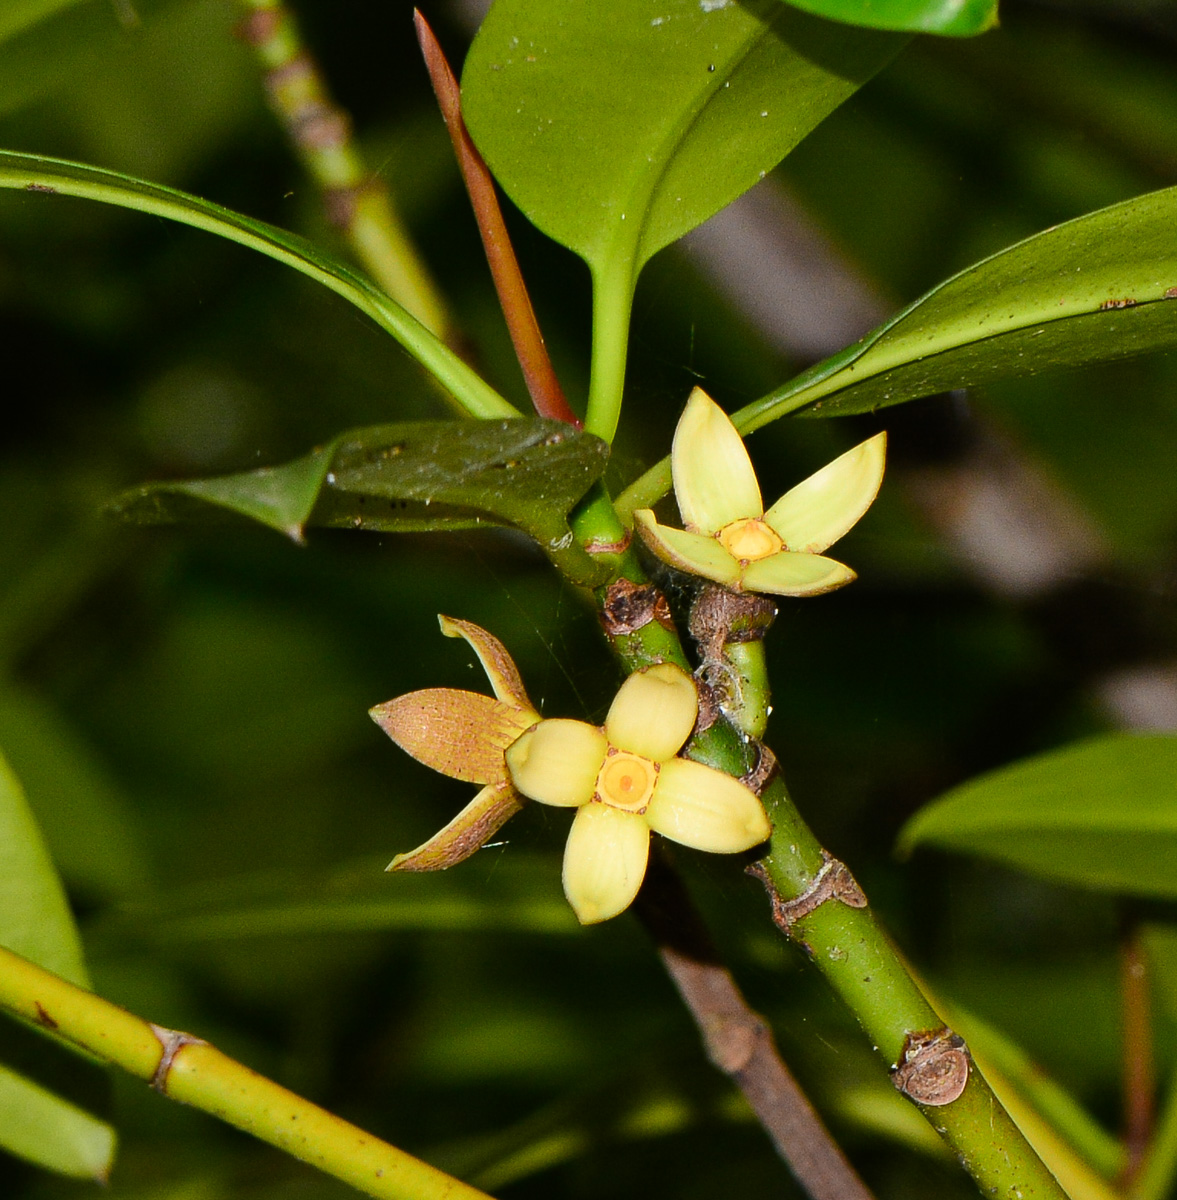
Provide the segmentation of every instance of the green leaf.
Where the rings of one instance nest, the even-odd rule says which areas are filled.
[[[586,259],[592,269],[594,292],[593,365],[585,427],[610,441],[615,431],[623,388],[629,313],[637,274],[652,254],[697,226],[764,177],[801,139],[897,53],[906,40],[902,35],[849,29],[801,13],[771,0],[606,0],[584,5],[545,0],[496,0],[467,56],[462,83],[463,111],[475,141],[512,200],[539,228]]]
[[[82,986],[89,986],[78,936],[59,878],[48,855],[20,785],[4,758],[0,755],[0,944]],[[37,1083],[0,1065],[0,1147],[41,1165],[68,1175],[104,1179],[109,1171],[115,1147],[114,1132],[109,1126]]]
[[[822,17],[876,29],[931,33],[955,36],[976,35],[996,26],[998,19],[997,0],[786,0],[795,7]]]
[[[53,706],[35,694],[6,682],[0,684],[0,746],[6,747],[11,767],[19,778],[56,863],[71,884],[79,884],[100,896],[119,895],[142,888],[148,876],[144,855],[123,794],[86,741]]]
[[[81,986],[88,986],[79,937],[57,873],[45,847],[23,791],[5,758],[0,754],[0,944]]]
[[[6,0],[4,7],[0,12],[0,42],[13,37],[54,14],[79,2],[79,0]]]
[[[1177,898],[1177,736],[1112,734],[999,769],[958,787],[917,813],[900,834],[899,849],[905,853],[920,845],[930,845],[992,859],[1046,878],[1087,888],[1143,896]]]
[[[68,1176],[107,1181],[116,1146],[116,1134],[110,1125],[31,1080],[0,1065],[0,1148],[44,1168]]]
[[[476,142],[508,194],[538,227],[585,258],[597,270],[620,263],[633,270],[753,185],[826,116],[899,51],[905,39],[839,28],[764,0],[741,4],[718,0],[606,0],[582,5],[531,0],[497,0],[481,27],[466,60],[462,82],[463,113]]]
[[[210,480],[151,483],[122,494],[110,505],[114,514],[138,524],[207,519],[219,508],[256,520],[299,539],[306,525],[363,529],[380,532],[417,532],[476,528],[486,524],[515,526],[531,535],[554,560],[579,573],[597,571],[572,538],[566,514],[604,472],[609,446],[556,420],[513,420],[472,422],[413,422],[365,428],[343,434],[329,445],[287,465]]]
[[[748,433],[787,413],[808,409],[805,415],[826,416],[863,413],[941,391],[980,384],[989,380],[1119,358],[1177,345],[1177,241],[1177,188],[1169,188],[1132,199],[1052,228],[983,260],[941,284],[857,343],[732,416],[741,433]]]
[[[42,194],[60,194],[91,199],[162,217],[216,234],[264,254],[309,276],[357,307],[400,342],[449,392],[458,408],[471,416],[486,418],[518,416],[518,412],[445,345],[370,280],[301,237],[185,193],[111,171],[62,160],[0,150],[0,187]]]

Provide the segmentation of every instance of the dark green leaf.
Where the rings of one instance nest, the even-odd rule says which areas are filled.
[[[111,171],[46,157],[0,150],[0,188],[20,189],[35,193],[55,193],[91,199],[163,217],[216,234],[260,252],[303,273],[352,303],[400,342],[447,389],[460,409],[473,416],[487,418],[516,416],[518,412],[444,344],[363,275],[332,257],[306,239],[182,192]]]
[[[923,809],[907,824],[900,837],[900,850],[906,852],[919,845],[932,845],[996,860],[1040,876],[1088,888],[1155,897],[1177,898],[1177,736],[1115,734],[1026,760],[963,784]]]
[[[878,29],[934,33],[955,36],[972,36],[997,25],[997,0],[786,0],[791,4],[808,12],[831,19]]]
[[[329,446],[284,466],[208,480],[148,484],[125,493],[111,504],[115,514],[139,524],[206,519],[218,508],[256,520],[298,538],[306,525],[398,532],[468,529],[488,524],[514,526],[530,534],[551,557],[572,567],[587,568],[568,528],[567,513],[604,471],[609,451],[605,442],[553,420],[514,420],[467,422],[414,422],[366,428],[343,434]]]
[[[96,755],[74,728],[45,700],[12,684],[0,685],[0,746],[6,747],[11,766],[21,782],[56,863],[71,884],[80,884],[99,895],[120,895],[144,885],[148,871],[124,797]]]
[[[738,428],[745,434],[784,414],[808,408],[807,415],[844,415],[866,412],[952,388],[974,385],[988,380],[1113,359],[1177,345],[1177,242],[1172,233],[1177,221],[1177,187],[1132,199],[1050,229],[978,263],[940,285],[863,339],[733,416]]]
[[[462,82],[463,111],[476,142],[509,195],[538,227],[585,258],[597,270],[617,271],[630,280],[652,254],[707,219],[759,180],[826,116],[899,51],[903,37],[837,27],[797,12],[771,0],[737,4],[724,0],[603,0],[588,5],[546,0],[496,0],[467,57]]]

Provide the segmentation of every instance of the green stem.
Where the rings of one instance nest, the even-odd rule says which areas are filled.
[[[83,164],[9,151],[0,151],[0,188],[20,189],[35,193],[57,193],[94,200],[168,219],[222,236],[294,268],[349,301],[391,335],[439,381],[461,414],[484,419],[517,417],[522,415],[427,328],[371,281],[299,236],[174,189]]]
[[[369,172],[355,141],[347,114],[336,105],[314,60],[306,47],[296,21],[280,0],[240,0],[248,15],[240,29],[263,71],[268,103],[282,124],[304,169],[321,189],[328,215],[340,228],[358,259],[387,293],[441,339],[450,340],[451,324],[442,296],[416,250],[386,186]]]
[[[1173,1073],[1170,1082],[1168,1096],[1154,1132],[1154,1136],[1149,1152],[1130,1192],[1131,1200],[1164,1200],[1172,1194],[1174,1180],[1177,1176],[1177,1072]]]
[[[593,319],[590,385],[584,429],[611,444],[617,428],[624,390],[629,325],[632,305],[634,281],[629,257],[619,255],[616,260],[623,265],[593,272]]]
[[[488,1200],[484,1193],[387,1144],[250,1070],[202,1041],[162,1029],[0,947],[0,1008],[131,1073],[175,1100],[206,1111],[379,1200]]]

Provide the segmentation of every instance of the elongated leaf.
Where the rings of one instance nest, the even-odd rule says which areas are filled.
[[[382,532],[417,532],[476,528],[482,525],[510,525],[528,532],[552,558],[580,571],[592,568],[572,539],[566,514],[605,470],[609,447],[602,441],[555,420],[514,420],[471,422],[411,422],[349,431],[326,447],[284,466],[208,480],[153,483],[126,492],[110,506],[123,519],[144,523],[208,519],[218,510],[234,512],[299,538],[306,525],[363,529]]]
[[[994,859],[1038,875],[1083,887],[1136,895],[1173,898],[1177,896],[1177,736],[1114,734],[1030,759],[974,779],[927,806],[910,821],[900,836],[900,850],[929,845]]]
[[[378,930],[423,931],[516,931],[574,936],[582,931],[561,893],[558,861],[516,852],[499,857],[485,850],[459,868],[437,875],[389,875],[385,871],[389,855],[342,864],[311,877],[304,872],[259,874],[157,895],[124,905],[108,913],[93,929],[96,939],[111,937],[120,945],[130,939],[147,943],[232,940],[263,936],[297,936]]]
[[[60,883],[19,784],[4,758],[0,755],[0,944],[84,987],[88,984],[79,938]],[[73,1176],[106,1178],[114,1153],[114,1132],[108,1125],[24,1076],[0,1065],[0,1147],[51,1169]]]
[[[4,757],[0,754],[0,944],[84,987],[88,985],[78,935],[61,885],[19,783]]]
[[[60,194],[86,198],[163,217],[216,234],[260,252],[303,273],[352,303],[400,342],[449,392],[459,409],[473,416],[486,418],[518,416],[517,411],[429,331],[364,276],[301,237],[188,194],[114,172],[62,160],[0,150],[0,187],[42,194]]]
[[[736,426],[745,434],[784,414],[805,409],[807,415],[831,416],[866,412],[941,391],[1000,378],[1118,358],[1177,345],[1177,188],[1169,188],[1126,201],[1055,227],[988,258],[939,285],[865,338],[733,416]]]
[[[827,115],[900,50],[904,38],[828,24],[770,0],[596,0],[591,4],[570,4],[553,0],[496,0],[467,57],[462,82],[463,111],[475,141],[508,194],[538,227],[582,256],[597,270],[607,267],[631,276],[656,251],[701,223],[756,182]]]
[[[106,1181],[113,1161],[116,1137],[110,1125],[29,1079],[0,1065],[0,1148],[42,1167],[68,1176]]]
[[[997,25],[997,0],[787,0],[792,6],[830,19],[878,29],[933,33],[955,36],[972,36]]]
[[[11,683],[0,683],[0,746],[6,747],[12,770],[18,775],[57,865],[71,884],[80,884],[98,895],[118,895],[142,888],[149,873],[123,794],[83,737],[46,700]]]

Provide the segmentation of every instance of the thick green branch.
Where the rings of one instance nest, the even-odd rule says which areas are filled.
[[[488,1200],[485,1194],[374,1137],[256,1073],[202,1041],[154,1025],[0,947],[0,1008],[151,1083],[160,1093],[209,1113],[380,1200]]]

